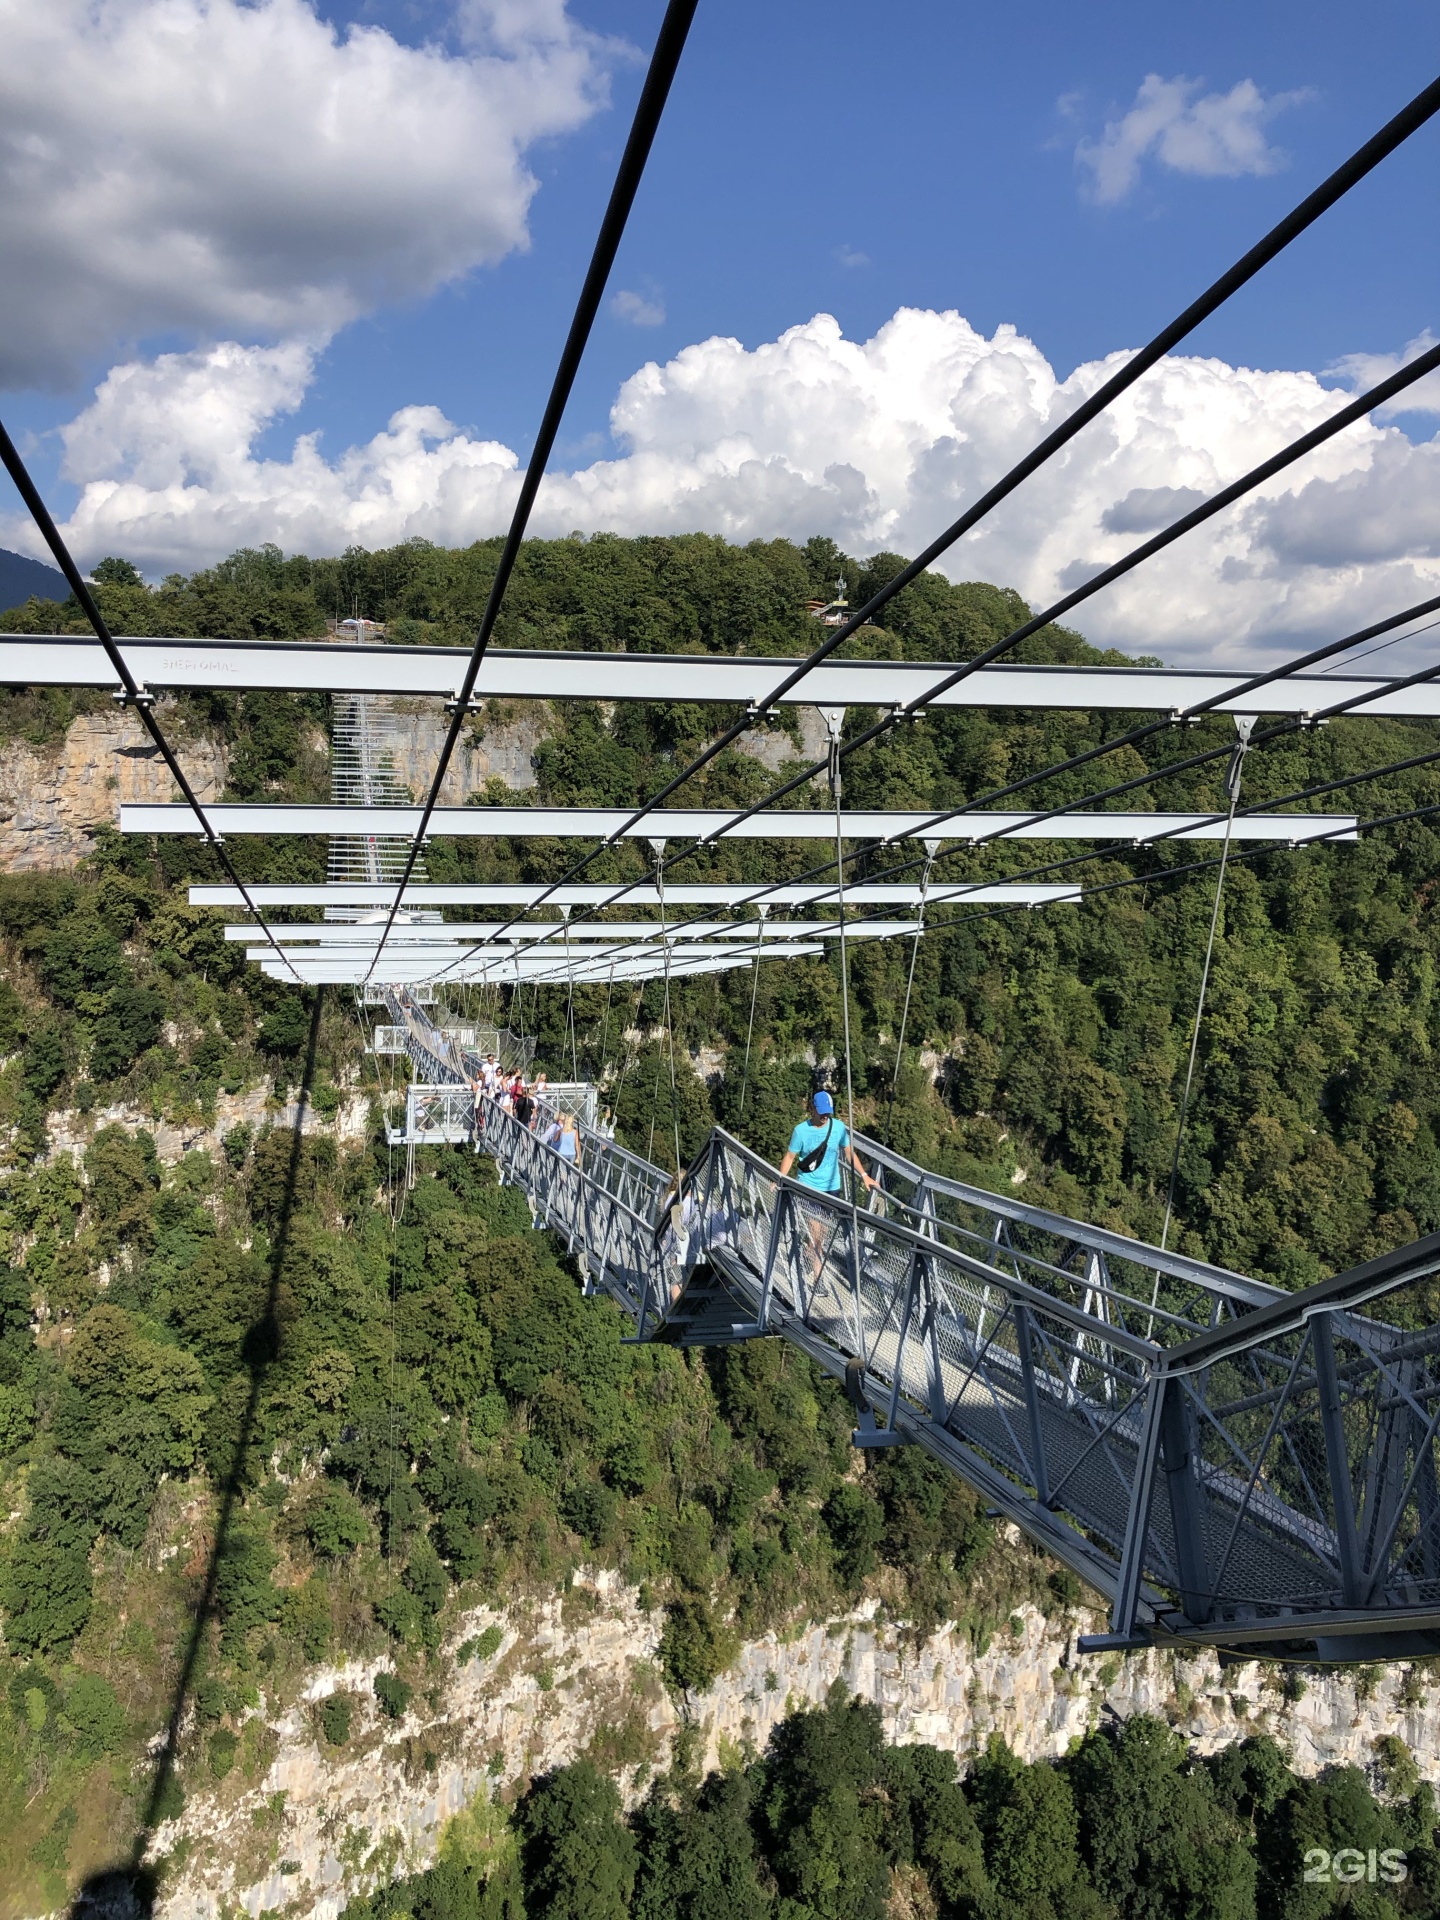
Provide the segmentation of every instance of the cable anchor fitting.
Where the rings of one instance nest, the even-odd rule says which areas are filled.
[[[156,703],[156,694],[141,683],[133,693],[123,686],[112,691],[112,699],[122,709],[134,706],[138,708],[151,709]]]
[[[462,702],[459,688],[444,702],[444,713],[452,718],[462,708],[467,715],[479,714],[483,708],[483,699],[473,696]]]

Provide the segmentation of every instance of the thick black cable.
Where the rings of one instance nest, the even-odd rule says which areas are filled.
[[[1067,762],[1038,770],[1029,780],[1048,779],[1140,737],[1148,737],[1171,726],[1202,718],[1219,706],[1300,672],[1320,659],[1334,655],[1440,607],[1439,596],[1323,646],[1199,702],[1194,707],[1116,738]],[[1234,746],[1227,742],[1145,772],[1048,811],[1027,816],[970,843],[984,845],[1012,836],[1022,826],[1064,817],[1065,813],[1078,811],[1231,754]],[[1400,680],[1387,680],[1311,715],[1291,717],[1252,737],[1257,746],[1387,697],[1397,691],[1440,676],[1440,669],[1427,668]],[[1010,788],[980,796],[962,807],[925,823],[909,838],[922,838],[936,825],[963,817],[965,813],[985,807],[1015,788]],[[796,883],[792,880],[766,884],[732,905],[732,911],[759,902],[779,887]],[[802,882],[829,872],[829,861],[818,864],[800,877]],[[1060,867],[1087,863],[1101,854],[1077,855],[1061,863]],[[685,849],[671,861],[661,861],[662,870],[697,851],[699,843]],[[863,856],[870,849],[861,848],[844,857],[852,861]],[[894,873],[922,864],[918,857],[904,868],[887,870]],[[1194,830],[1193,826],[1171,830],[1173,836]],[[1057,870],[1053,867],[1042,867],[1039,872]],[[975,882],[978,888],[991,882]],[[1283,802],[1268,802],[1270,808]],[[1294,798],[1307,797],[1303,792]]]
[[[1003,787],[980,794],[943,818],[947,820],[963,817],[967,813],[983,810],[1030,787],[1061,776],[1095,760],[1177,726],[1193,724],[1222,707],[1231,712],[1235,701],[1244,699],[1267,686],[1305,671],[1311,666],[1440,608],[1440,594],[1400,613],[1251,678],[1173,714],[1143,724],[1059,762],[1037,770]],[[1391,645],[1417,636],[1400,634]],[[1179,770],[1189,763],[1183,762],[1169,770]]]
[[[367,981],[372,976],[387,941],[424,842],[444,780],[471,707],[476,682],[518,557],[521,544],[646,166],[699,0],[669,0],[612,190],[526,471],[463,680],[456,693],[452,720]]]
[[[1440,367],[1440,347],[1438,343],[1325,420],[1040,613],[1033,616],[912,701],[888,714],[837,749],[841,759],[874,742],[997,656],[1047,626],[1163,550]],[[716,832],[663,862],[666,869],[725,836],[834,763],[829,756],[727,820]],[[531,903],[531,911],[586,868],[598,854],[624,838],[680,783],[672,780]],[[933,832],[978,803],[936,814],[913,830],[917,836]],[[1238,696],[1231,689],[1198,703],[1192,711],[1199,715]],[[1252,678],[1245,688],[1247,694],[1285,675],[1283,666]],[[1038,814],[1005,830],[1012,833],[1024,824],[1037,824],[1054,815]],[[498,930],[502,934],[518,922],[514,915]],[[1324,657],[1326,648],[1304,658]],[[1421,603],[1426,612],[1440,602]]]
[[[154,696],[135,679],[95,599],[3,423],[0,423],[0,458],[97,637],[122,687],[125,704],[134,708],[228,878],[238,890],[269,943],[299,982],[300,976],[281,947],[230,860],[220,835],[213,829],[153,711]]]
[[[535,906],[573,878],[713,760],[889,602],[1204,321],[1440,109],[1439,78],[1423,90],[1215,282],[993,486],[929,546],[880,589],[768,694],[637,810],[624,825],[560,877]],[[1011,634],[968,662],[963,672],[975,671],[1014,645],[1024,634]]]
[[[1220,855],[1180,866],[1077,888],[1078,902],[1074,895],[1064,902],[1015,902],[989,907],[954,918],[933,921],[924,927],[924,932],[938,932],[984,920],[1034,911],[1051,904],[1078,904],[1098,894],[1135,885],[1145,885],[1211,869],[1220,864]],[[1252,816],[1349,787],[1369,783],[1440,760],[1439,747],[1383,766],[1334,779],[1238,810],[1238,817]],[[949,883],[979,889],[991,885],[1023,882],[1116,857],[1100,848],[1011,874],[963,883]],[[1349,827],[1339,827],[1329,833],[1313,835],[1289,848],[1276,841],[1229,853],[1231,863],[1261,858],[1268,854],[1326,843],[1350,833]],[[878,882],[890,881],[918,866],[929,867],[971,851],[967,846],[959,845],[931,856],[928,852],[872,876]],[[1357,823],[1357,832],[1434,810],[1424,806],[1411,812]],[[1234,758],[1234,742],[1208,751],[1197,759]],[[1144,842],[1145,848],[1172,845],[1169,835]],[[963,902],[963,896],[940,902],[940,909],[952,909]],[[814,875],[830,872],[833,863],[827,860],[810,871]],[[1262,745],[1262,735],[1253,735],[1250,747]]]
[[[840,749],[844,758],[873,742],[939,699],[993,658],[1043,629],[1162,551],[1440,366],[1439,343],[1219,492],[1026,622],[969,662],[963,663],[932,687],[853,737]],[[827,763],[819,763],[737,815],[711,837],[711,843],[732,833],[739,825],[767,810],[780,798],[822,771]],[[968,803],[966,808],[940,813],[916,828],[916,834],[930,833],[978,803]],[[1193,712],[1202,713],[1237,696],[1231,690],[1198,704]],[[1281,669],[1255,678],[1247,693],[1280,676]],[[1425,606],[1440,605],[1440,597]]]
[[[1246,696],[1253,691],[1304,670],[1318,659],[1327,657],[1440,607],[1440,596],[1325,646],[1201,702],[1175,716],[1117,738],[1069,761],[1038,770],[1033,779],[1048,779],[1131,741],[1137,733],[1152,734],[1173,725],[1200,719],[1221,703]],[[1023,825],[1064,817],[1066,813],[1093,807],[1100,802],[1229,755],[1234,748],[1227,742],[1117,783],[1043,814],[1033,814],[969,843],[973,845],[987,845],[1011,836]],[[1400,680],[1389,680],[1310,715],[1291,717],[1253,736],[1252,744],[1257,746],[1354,711],[1367,704],[1393,695],[1396,691],[1440,677],[1440,670],[1428,667]],[[937,827],[989,805],[1016,789],[1012,787],[985,794],[950,812],[933,817],[906,838],[922,839]],[[818,864],[801,877],[801,882],[828,872],[828,862]],[[763,898],[773,887],[763,888],[734,905],[745,906]],[[907,871],[922,864],[920,856],[900,868],[887,870],[887,875]],[[1082,855],[1057,864],[1061,868],[1103,855]],[[1159,840],[1193,830],[1180,827],[1150,843],[1157,844]],[[846,857],[851,860],[862,857],[869,849],[859,848]],[[1054,865],[1033,870],[1040,873],[1058,870]],[[677,860],[696,850],[693,846],[676,856]],[[1310,797],[1308,789],[1290,798]],[[1265,806],[1272,807],[1285,802],[1266,802]],[[797,884],[790,880],[773,885]],[[819,905],[824,896],[810,905]],[[984,880],[976,886],[992,883]]]

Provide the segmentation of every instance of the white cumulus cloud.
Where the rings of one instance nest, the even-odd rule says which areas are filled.
[[[1359,392],[1373,387],[1437,343],[1435,334],[1427,328],[1397,353],[1356,352],[1342,357],[1326,370],[1345,379]],[[1407,413],[1440,413],[1440,373],[1433,373],[1416,382],[1387,407],[1380,409],[1381,415]]]
[[[1098,140],[1082,141],[1076,149],[1077,162],[1088,171],[1094,199],[1103,204],[1117,203],[1131,192],[1138,181],[1142,161],[1151,154],[1172,170],[1193,175],[1233,177],[1274,173],[1286,163],[1286,155],[1269,145],[1264,128],[1277,114],[1312,97],[1306,89],[1265,96],[1250,78],[1240,81],[1226,93],[1201,93],[1203,82],[1180,77],[1168,79],[1152,72],[1143,80],[1130,111],[1108,122]]]
[[[415,297],[523,245],[535,182],[523,158],[533,141],[576,128],[604,99],[604,49],[569,21],[561,0],[465,0],[455,48],[404,45],[378,27],[333,28],[304,0],[0,0],[0,386],[62,383],[89,357],[160,332],[254,338],[320,337],[383,300]]]
[[[736,540],[828,532],[853,553],[918,551],[1124,361],[1117,353],[1060,379],[1035,344],[1007,325],[987,339],[957,313],[901,309],[868,341],[852,341],[824,314],[752,349],[718,336],[642,367],[622,385],[610,416],[617,453],[546,477],[531,528],[535,533],[713,531]],[[416,535],[457,545],[502,530],[519,486],[517,455],[499,442],[468,437],[430,406],[403,408],[371,440],[328,457],[313,434],[272,458],[257,455],[258,438],[298,405],[315,363],[312,348],[229,346],[116,368],[64,434],[68,475],[82,491],[66,533],[87,563],[118,551],[154,573],[204,564],[238,545],[274,540],[289,551],[336,552],[352,541],[372,547]],[[1440,443],[1415,443],[1394,425],[1363,421],[1076,614],[1091,639],[1177,660],[1224,659],[1341,632],[1440,590]],[[1345,399],[1310,372],[1237,368],[1217,359],[1173,356],[1152,371],[941,562],[947,575],[1015,587],[1043,606],[1336,410]],[[0,541],[25,541],[18,520],[0,530]]]

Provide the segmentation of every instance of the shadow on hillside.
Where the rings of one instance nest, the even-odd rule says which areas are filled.
[[[223,1484],[214,1542],[185,1650],[164,1736],[128,1860],[93,1874],[80,1887],[69,1909],[68,1920],[151,1920],[158,1897],[158,1877],[145,1858],[153,1833],[166,1815],[163,1811],[175,1785],[179,1737],[207,1627],[213,1615],[218,1572],[243,1488],[244,1464],[253,1433],[265,1379],[278,1347],[276,1308],[280,1276],[287,1251],[302,1149],[302,1125],[313,1083],[324,994],[322,985],[315,993],[281,1208],[271,1256],[264,1313],[247,1333],[242,1350],[251,1379],[229,1472]]]

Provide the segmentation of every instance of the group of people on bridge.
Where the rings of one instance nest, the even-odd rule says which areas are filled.
[[[529,1130],[537,1132],[545,1145],[552,1147],[563,1159],[581,1167],[583,1159],[579,1128],[574,1112],[555,1110],[548,1101],[548,1078],[542,1071],[529,1086],[518,1070],[507,1074],[491,1053],[486,1055],[471,1083],[478,1151],[479,1136],[483,1134],[487,1101],[493,1102]]]

